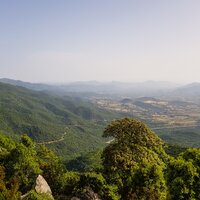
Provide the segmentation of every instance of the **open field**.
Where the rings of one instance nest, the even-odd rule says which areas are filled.
[[[172,143],[179,144],[187,146],[200,146],[200,105],[193,102],[184,101],[164,100],[154,98],[145,97],[141,98],[135,99],[124,98],[120,100],[109,99],[103,98],[93,98],[93,103],[95,103],[98,107],[127,114],[127,116],[142,120],[150,126],[152,130],[162,137],[166,141]]]

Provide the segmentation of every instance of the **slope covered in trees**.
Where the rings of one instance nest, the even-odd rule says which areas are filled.
[[[200,192],[199,188],[200,182],[200,150],[196,148],[186,149],[175,158],[169,155],[165,152],[165,143],[149,129],[146,125],[139,121],[127,118],[114,121],[108,125],[103,134],[104,137],[112,137],[115,139],[103,150],[102,157],[102,161],[97,168],[81,170],[85,172],[79,172],[67,171],[62,163],[62,159],[46,147],[42,146],[38,147],[28,136],[23,135],[18,143],[3,134],[0,134],[0,199],[17,199],[23,194],[28,193],[27,199],[48,199],[48,196],[44,197],[34,191],[33,185],[38,174],[42,174],[50,185],[55,199],[70,199],[74,197],[81,199],[92,199],[91,194],[95,194],[99,199],[112,200],[171,200],[183,199],[186,200],[200,199]]]
[[[25,133],[33,139],[37,143],[52,141],[60,141],[49,144],[49,147],[56,150],[60,155],[72,157],[76,155],[80,155],[81,152],[87,152],[103,146],[106,142],[101,138],[101,134],[106,122],[120,115],[97,108],[92,104],[88,102],[84,102],[78,98],[68,97],[70,96],[61,97],[49,95],[45,93],[29,90],[21,87],[13,86],[6,84],[0,83],[0,130],[16,138],[20,135]]]

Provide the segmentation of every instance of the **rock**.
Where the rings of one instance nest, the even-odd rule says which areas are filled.
[[[81,193],[76,194],[76,197],[72,197],[71,200],[101,200],[99,196],[89,187],[85,187]]]
[[[39,194],[43,193],[46,194],[52,195],[52,193],[51,189],[45,179],[40,175],[39,174],[36,180],[36,182],[35,191]]]
[[[41,194],[43,198],[43,199],[54,200],[54,198],[53,198],[51,189],[45,179],[40,175],[39,174],[36,180],[35,186],[35,190],[34,192],[35,192],[39,195]],[[27,200],[29,199],[29,195],[33,194],[33,191],[34,190],[30,190],[30,191],[23,195],[22,195],[20,199],[22,200],[25,199],[23,200]]]

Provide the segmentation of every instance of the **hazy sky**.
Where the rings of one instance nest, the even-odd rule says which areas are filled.
[[[16,0],[0,0],[0,77],[4,77],[37,82],[62,82],[92,80],[107,81],[131,81],[160,80],[180,82],[200,81],[200,0]]]

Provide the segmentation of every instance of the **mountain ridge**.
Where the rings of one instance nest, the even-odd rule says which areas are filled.
[[[39,91],[28,90],[28,89],[3,83],[0,83],[0,130],[16,138],[25,133],[37,142],[57,140],[62,136],[64,132],[67,132],[63,140],[58,144],[51,144],[51,147],[61,154],[73,156],[74,155],[81,152],[86,152],[92,149],[104,146],[105,142],[101,137],[104,128],[106,123],[115,117],[120,115],[97,108],[92,103],[80,100],[82,99],[66,96],[62,97],[55,96]]]

